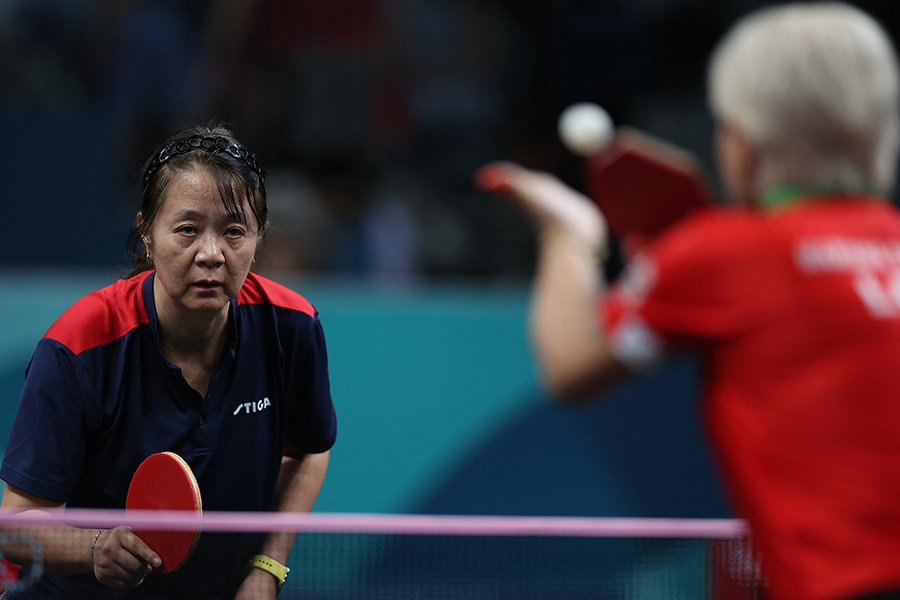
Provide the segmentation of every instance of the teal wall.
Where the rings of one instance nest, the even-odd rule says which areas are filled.
[[[678,360],[658,373],[629,382],[588,408],[562,409],[551,406],[538,387],[525,329],[528,289],[524,286],[425,286],[395,289],[350,282],[290,280],[282,282],[303,294],[319,309],[328,344],[333,396],[338,413],[339,432],[327,479],[316,506],[318,511],[349,512],[670,516],[727,516],[696,422],[694,394],[696,370],[690,361]],[[0,445],[5,444],[29,357],[35,344],[54,319],[79,297],[111,281],[113,273],[44,273],[0,272]]]

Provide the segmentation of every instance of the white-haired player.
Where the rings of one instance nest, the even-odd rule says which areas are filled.
[[[736,508],[749,520],[775,600],[847,600],[853,598],[900,598],[900,215],[885,197],[893,184],[898,155],[898,61],[887,34],[873,18],[848,4],[831,2],[772,6],[745,17],[723,38],[710,61],[709,103],[717,124],[716,152],[723,185],[736,206],[706,210],[676,224],[631,260],[619,282],[606,290],[595,258],[607,235],[604,219],[591,202],[550,175],[507,164],[491,164],[492,176],[503,178],[501,189],[533,218],[541,235],[531,318],[533,340],[549,388],[559,397],[573,399],[593,394],[621,375],[650,368],[673,349],[693,348],[703,360],[705,419]]]

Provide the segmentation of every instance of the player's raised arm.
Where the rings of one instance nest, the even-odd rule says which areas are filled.
[[[538,236],[538,256],[530,314],[530,332],[545,385],[560,399],[575,399],[597,392],[626,371],[612,355],[595,316],[597,303],[606,288],[599,262],[607,246],[607,227],[604,217],[591,201],[550,174],[529,170],[512,163],[500,162],[485,166],[476,173],[476,185],[484,191],[492,192],[513,202],[535,223]]]

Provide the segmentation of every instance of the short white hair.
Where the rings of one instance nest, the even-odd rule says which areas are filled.
[[[896,52],[884,28],[868,14],[841,1],[782,5],[758,10],[738,22],[717,46],[710,61],[708,87],[710,109],[717,121],[737,124],[761,154],[757,185],[759,193],[779,185],[813,185],[886,193],[893,187],[897,162],[900,102],[900,79]]]

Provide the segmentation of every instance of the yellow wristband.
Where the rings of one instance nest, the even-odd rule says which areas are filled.
[[[255,555],[250,560],[248,564],[249,568],[256,567],[269,573],[275,577],[278,583],[278,591],[280,592],[291,569],[264,555]]]

